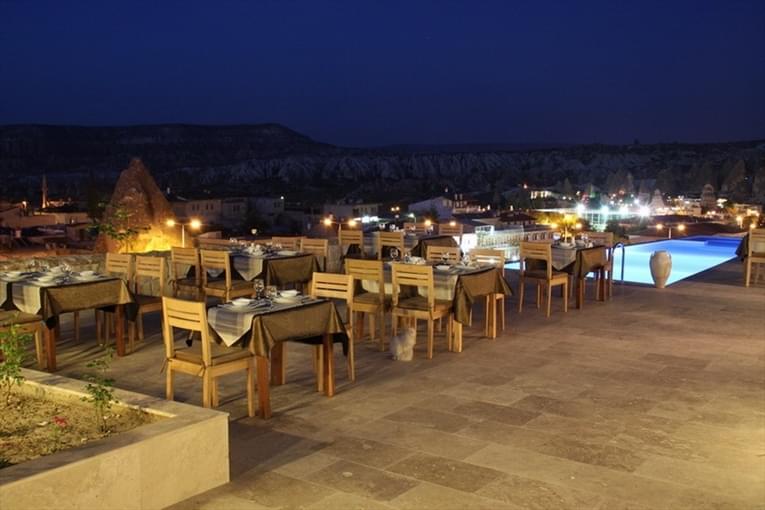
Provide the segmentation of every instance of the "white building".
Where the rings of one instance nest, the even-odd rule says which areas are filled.
[[[438,217],[433,219],[449,219],[452,217],[454,209],[454,201],[446,197],[441,196],[422,201],[409,204],[408,211],[418,215],[429,215],[431,211],[435,211]]]

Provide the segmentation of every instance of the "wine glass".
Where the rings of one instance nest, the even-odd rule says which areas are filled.
[[[390,256],[392,260],[398,260],[399,254],[399,250],[395,247],[390,249]]]
[[[263,279],[259,278],[253,280],[253,286],[255,294],[258,299],[262,298],[265,288],[265,283]]]
[[[444,252],[441,256],[441,260],[442,264],[447,265],[448,265],[449,262],[449,258],[448,254]]]
[[[266,297],[271,300],[272,300],[277,297],[278,293],[278,288],[274,285],[268,285],[266,288]]]

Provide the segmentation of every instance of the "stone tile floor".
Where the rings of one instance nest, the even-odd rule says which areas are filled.
[[[648,509],[765,508],[765,286],[743,288],[739,263],[729,263],[665,289],[616,285],[613,300],[601,304],[589,298],[583,309],[562,313],[560,298],[554,297],[554,314],[548,319],[531,305],[518,315],[514,297],[507,301],[508,330],[494,341],[480,337],[481,324],[466,329],[465,350],[460,354],[448,353],[441,338],[433,361],[425,361],[422,340],[412,363],[395,362],[370,343],[357,345],[357,383],[349,384],[340,365],[337,395],[330,400],[314,392],[309,347],[291,344],[287,385],[272,389],[274,416],[269,422],[246,417],[242,377],[232,376],[222,383],[222,409],[230,413],[231,483],[179,504],[174,508],[443,509]],[[114,361],[113,374],[119,387],[160,396],[164,394],[163,351],[159,333],[140,344],[134,354]],[[97,352],[96,343],[64,341],[60,356],[60,373],[76,377]],[[178,375],[176,399],[200,404],[201,381]],[[146,332],[159,332],[157,318],[147,319]],[[93,338],[91,326],[86,324],[83,338]]]

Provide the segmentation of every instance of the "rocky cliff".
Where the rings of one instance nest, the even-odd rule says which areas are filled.
[[[594,184],[607,190],[647,182],[665,192],[698,194],[706,182],[739,200],[750,199],[765,201],[765,144],[761,141],[712,144],[667,144],[619,146],[587,145],[547,149],[492,150],[485,147],[471,151],[466,147],[419,150],[415,147],[388,149],[351,149],[322,144],[280,125],[265,124],[241,126],[203,126],[177,125],[117,127],[0,126],[0,171],[7,177],[4,192],[13,192],[13,186],[34,190],[42,172],[75,195],[86,176],[95,174],[104,184],[113,186],[119,171],[133,157],[139,157],[150,166],[161,186],[188,193],[204,189],[216,194],[273,193],[313,196],[354,196],[377,200],[393,196],[407,197],[442,191],[444,187],[464,191],[489,191],[513,187],[523,182],[544,187],[567,180],[574,185]]]

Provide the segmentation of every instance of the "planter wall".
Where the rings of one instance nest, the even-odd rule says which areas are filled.
[[[117,435],[0,470],[0,506],[1,510],[30,509],[157,509],[162,508],[229,482],[228,414],[220,412],[125,391],[117,390],[115,395],[122,405],[136,406],[166,418]],[[45,392],[62,398],[83,396],[81,381],[29,370],[24,370],[27,381],[22,388],[28,392]]]

